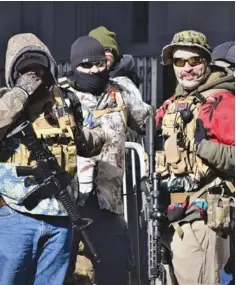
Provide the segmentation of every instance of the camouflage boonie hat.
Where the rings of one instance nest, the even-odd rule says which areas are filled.
[[[211,59],[211,53],[212,49],[208,43],[207,44],[207,39],[205,35],[199,32],[191,30],[187,30],[189,31],[183,31],[175,34],[171,43],[163,48],[161,58],[162,56],[162,62],[165,66],[166,65],[172,64],[173,50],[176,46],[197,47],[205,51],[209,56]]]

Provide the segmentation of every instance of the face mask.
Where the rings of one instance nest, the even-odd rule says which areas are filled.
[[[104,90],[108,82],[109,76],[109,74],[107,70],[105,70],[102,72],[94,74],[89,74],[77,71],[76,69],[73,73],[72,77],[76,82],[76,89],[93,94],[94,95],[100,95]]]

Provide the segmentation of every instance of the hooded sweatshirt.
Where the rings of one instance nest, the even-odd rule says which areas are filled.
[[[9,40],[6,53],[5,70],[5,78],[6,84],[8,88],[1,88],[0,91],[0,138],[2,138],[11,124],[13,123],[24,108],[28,100],[28,94],[21,89],[15,86],[17,73],[16,66],[19,61],[24,57],[26,53],[34,52],[39,53],[43,55],[48,59],[50,67],[51,74],[55,81],[57,74],[57,68],[56,63],[47,47],[34,35],[29,33],[27,34],[18,34],[14,36]]]
[[[234,127],[235,117],[234,106],[235,104],[233,91],[234,89],[234,78],[233,73],[228,70],[216,69],[213,67],[210,75],[203,84],[198,87],[197,91],[200,93],[209,90],[214,89],[211,95],[206,98],[206,101],[199,106],[199,111],[196,119],[200,119],[203,123],[203,126],[209,140],[207,146],[204,139],[198,147],[197,154],[202,159],[204,164],[208,164],[211,167],[214,173],[214,179],[216,174],[220,178],[228,178],[232,172],[230,169],[233,165],[227,165],[226,168],[224,164],[232,164],[232,157],[228,161],[228,156],[234,148],[235,142],[235,125]],[[158,130],[160,131],[162,127],[162,121],[169,104],[178,98],[179,99],[191,96],[196,96],[196,90],[189,92],[183,89],[182,85],[178,85],[174,96],[169,99],[157,110],[156,117],[156,125]],[[182,189],[182,191],[195,191],[200,190],[199,188],[189,187],[188,183],[188,173],[179,176],[172,173],[166,177],[162,181],[169,191],[175,191],[175,186]],[[202,219],[201,212],[197,203],[195,199],[196,206],[194,203],[186,210],[184,218],[178,220],[178,223],[183,222],[189,222]],[[203,175],[200,181],[200,188],[206,185],[206,181]],[[225,149],[227,147],[231,148],[230,152]],[[215,159],[214,155],[218,155],[218,159]],[[223,172],[215,171],[217,169]],[[219,163],[222,159],[223,163]]]
[[[19,34],[12,37],[9,41],[7,47],[5,73],[7,88],[0,89],[0,135],[1,139],[4,137],[8,129],[13,123],[18,123],[17,119],[24,109],[27,108],[28,116],[30,113],[30,118],[37,118],[38,115],[42,114],[44,105],[49,101],[53,100],[52,93],[48,92],[48,96],[44,96],[35,102],[31,102],[26,106],[28,99],[28,94],[20,88],[15,87],[17,72],[16,66],[25,59],[29,60],[29,54],[31,53],[44,55],[42,56],[48,63],[48,68],[52,77],[52,84],[56,83],[57,73],[57,66],[55,61],[47,47],[33,34]],[[0,193],[8,205],[12,208],[22,212],[27,212],[31,214],[49,215],[56,216],[68,216],[60,201],[53,197],[43,199],[33,210],[29,211],[23,206],[21,206],[19,202],[25,195],[27,193],[32,190],[35,186],[26,187],[24,181],[26,177],[18,177],[16,173],[16,163],[6,163],[0,161],[0,177],[1,181],[0,188]],[[96,145],[100,144],[99,136],[91,136],[91,132],[86,132],[84,135],[91,145],[91,150],[96,149]],[[75,184],[68,186],[73,194],[75,199],[78,194],[78,190]],[[17,152],[17,148],[13,145],[13,151]],[[9,147],[9,140],[6,146]],[[97,134],[99,132],[93,131]],[[103,139],[101,144],[103,146]]]
[[[213,142],[210,140],[203,139],[200,143],[197,150],[197,155],[203,159],[209,164],[228,176],[229,177],[235,177],[235,147],[234,143],[229,145],[223,143]],[[228,67],[225,71],[227,75],[217,81],[222,79],[226,81],[219,84],[218,89],[221,86],[227,90],[232,91],[230,92],[235,93],[235,81],[234,74]],[[234,127],[234,120],[232,117],[232,127]],[[231,99],[229,103],[234,101],[234,98],[231,97]],[[232,106],[229,107],[232,113]]]
[[[57,75],[57,66],[55,61],[47,47],[33,34],[28,33],[26,34],[18,34],[14,36],[9,40],[6,53],[5,72],[6,85],[10,88],[14,88],[15,81],[13,75],[15,71],[15,67],[18,61],[27,54],[32,53],[32,52],[41,54],[47,57],[49,61],[49,68],[51,73],[56,81]]]
[[[114,66],[112,66],[109,74],[111,78],[116,79],[117,77],[121,77],[123,76],[127,77],[134,83],[137,88],[139,88],[140,80],[135,70],[135,64],[133,56],[128,54],[124,54],[115,62]]]
[[[28,95],[22,89],[15,87],[17,73],[16,66],[21,59],[26,57],[26,53],[38,53],[44,55],[48,59],[49,67],[52,77],[56,80],[57,72],[57,68],[56,63],[46,46],[33,34],[19,34],[14,36],[9,40],[6,53],[5,74],[6,82],[8,89],[4,89],[4,94],[0,99],[0,121],[3,127],[0,131],[2,137],[4,136],[8,128],[17,118],[24,109],[27,102]],[[0,192],[7,204],[12,208],[21,212],[27,212],[32,214],[55,215],[67,215],[62,205],[54,198],[47,198],[40,202],[32,211],[28,211],[25,207],[18,204],[20,199],[29,191],[33,189],[36,186],[25,187],[24,182],[25,177],[18,177],[16,173],[16,163],[0,163],[0,175],[1,179]],[[44,102],[40,102],[40,106],[44,106]],[[44,97],[43,101],[47,101],[49,99]],[[4,110],[4,117],[2,111],[2,110]]]

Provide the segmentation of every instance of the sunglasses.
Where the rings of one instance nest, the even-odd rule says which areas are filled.
[[[82,63],[78,66],[80,66],[86,69],[90,69],[94,66],[99,67],[97,68],[102,67],[106,64],[106,60],[101,60],[103,61],[89,62]]]
[[[113,49],[111,48],[104,48],[104,51],[107,52],[113,53]]]
[[[179,58],[173,58],[173,64],[177,67],[184,67],[187,61],[189,65],[193,67],[198,65],[202,63],[203,62],[203,58],[199,56],[194,56],[187,59]]]

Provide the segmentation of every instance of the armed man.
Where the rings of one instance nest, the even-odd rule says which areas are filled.
[[[190,30],[175,34],[171,43],[163,48],[162,53],[163,65],[172,65],[178,82],[174,95],[163,104],[156,112],[156,131],[159,138],[159,146],[156,153],[155,171],[160,177],[159,183],[161,192],[170,193],[170,202],[164,214],[168,219],[169,226],[167,233],[163,233],[162,241],[172,254],[171,263],[174,267],[167,275],[167,284],[175,284],[183,285],[190,284],[219,284],[219,274],[224,262],[221,257],[223,249],[220,241],[228,235],[231,229],[231,223],[230,208],[234,206],[234,200],[233,196],[234,186],[231,181],[234,177],[234,159],[228,149],[235,145],[234,106],[234,73],[229,69],[211,65],[211,49],[204,34]],[[177,280],[173,283],[173,272]]]
[[[1,140],[0,167],[1,184],[0,189],[0,217],[1,221],[0,240],[0,284],[8,285],[39,284],[63,285],[68,266],[71,247],[72,227],[68,213],[74,222],[81,222],[80,218],[72,201],[78,198],[78,190],[76,170],[76,161],[77,153],[89,156],[89,151],[99,151],[104,144],[104,135],[102,130],[82,130],[75,125],[74,109],[70,109],[66,104],[64,98],[57,88],[57,65],[49,50],[35,35],[29,33],[14,35],[8,42],[6,57],[5,73],[7,88],[0,88],[0,136]],[[67,97],[67,104],[73,106]]]
[[[79,203],[81,214],[94,220],[93,224],[88,227],[88,232],[101,260],[100,264],[93,263],[95,271],[96,284],[100,285],[114,285],[127,284],[127,272],[132,264],[131,246],[126,223],[123,216],[123,206],[121,188],[124,171],[125,139],[127,125],[139,132],[143,131],[143,126],[150,112],[151,107],[142,101],[140,96],[124,88],[109,78],[109,73],[107,69],[107,62],[103,46],[95,39],[89,36],[79,37],[72,45],[70,57],[71,69],[71,74],[68,74],[67,78],[60,78],[60,86],[75,94],[81,103],[83,111],[83,124],[85,128],[97,130],[97,127],[102,128],[107,136],[106,141],[102,149],[101,153],[89,159],[80,157],[78,160],[78,173],[80,188],[80,196]],[[75,264],[76,255],[71,265],[70,275],[72,274]],[[77,240],[81,240],[80,235]]]

